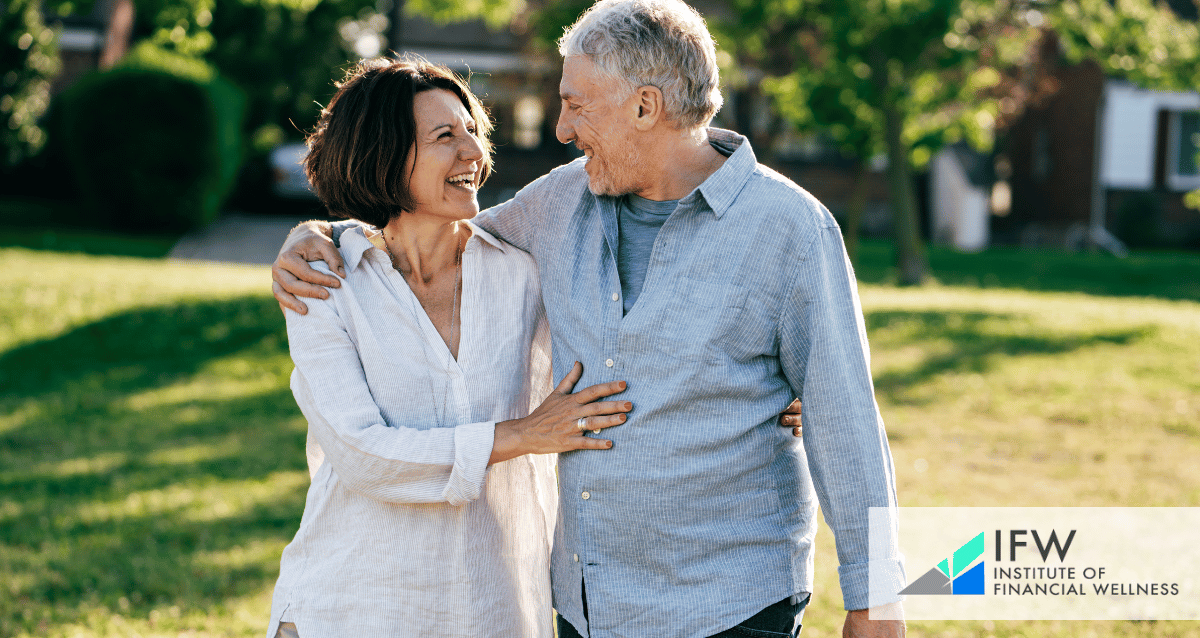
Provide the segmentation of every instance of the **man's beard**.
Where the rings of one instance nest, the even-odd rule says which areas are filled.
[[[642,153],[634,144],[624,143],[616,146],[625,150],[619,158],[608,157],[602,164],[597,166],[598,171],[594,176],[589,175],[588,188],[594,195],[616,197],[631,193],[642,192],[645,188],[644,179],[640,172],[644,170]],[[597,161],[594,155],[588,162]]]

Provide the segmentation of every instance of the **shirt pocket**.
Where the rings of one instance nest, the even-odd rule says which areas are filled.
[[[722,282],[712,282],[681,277],[676,285],[675,293],[667,307],[664,327],[672,330],[671,340],[676,343],[671,355],[679,359],[712,363],[720,361],[727,343],[734,334],[749,297],[749,290],[743,286]]]

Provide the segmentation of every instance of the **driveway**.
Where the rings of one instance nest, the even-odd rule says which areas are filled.
[[[313,217],[266,217],[232,213],[225,215],[211,226],[188,234],[181,238],[168,255],[169,259],[193,261],[206,261],[265,265],[273,262],[283,241],[291,229],[301,222]]]

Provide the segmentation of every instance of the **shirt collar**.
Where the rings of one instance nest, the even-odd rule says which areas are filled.
[[[342,255],[348,270],[354,270],[361,262],[367,251],[373,248],[378,248],[386,251],[381,231],[375,227],[360,224],[346,231],[340,239]],[[468,242],[468,248],[471,241],[477,238],[483,242],[503,252],[507,249],[502,242],[470,220],[463,220],[467,227],[472,231],[472,235]]]
[[[757,160],[746,137],[732,131],[716,128],[708,128],[707,132],[710,144],[727,157],[722,166],[705,180],[697,189],[718,218],[731,206],[757,166]]]

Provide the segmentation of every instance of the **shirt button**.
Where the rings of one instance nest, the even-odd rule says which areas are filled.
[[[586,491],[582,492],[581,497],[584,501],[590,499],[590,493]]]
[[[579,558],[578,554],[574,554],[573,557],[573,558],[575,562],[579,562]]]
[[[618,293],[613,293],[611,297],[613,301],[617,301],[619,300],[619,296]]]
[[[605,363],[607,367],[613,367],[614,363],[615,362],[611,359],[607,359]]]

